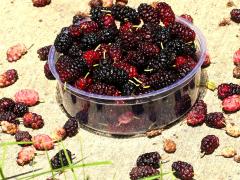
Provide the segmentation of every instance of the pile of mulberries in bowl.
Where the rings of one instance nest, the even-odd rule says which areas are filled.
[[[56,51],[61,54],[56,63],[56,69],[60,80],[86,92],[100,95],[113,96],[137,96],[164,88],[178,81],[186,76],[197,65],[198,61],[196,54],[196,46],[194,42],[196,34],[191,28],[179,22],[175,21],[175,14],[169,5],[164,2],[157,2],[150,5],[145,3],[140,4],[137,9],[122,5],[116,4],[111,7],[92,7],[90,11],[90,16],[75,16],[72,25],[63,28],[56,38],[54,44]]]

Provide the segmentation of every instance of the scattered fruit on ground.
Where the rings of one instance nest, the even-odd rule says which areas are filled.
[[[55,128],[51,137],[54,141],[59,141],[63,140],[66,136],[66,132],[64,128],[56,128],[56,130]]]
[[[137,159],[136,165],[139,167],[140,166],[150,166],[156,169],[160,168],[159,167],[159,165],[161,157],[159,153],[157,152],[148,152],[150,153],[145,153],[139,156]]]
[[[236,66],[233,70],[233,77],[239,79],[240,77],[240,65],[238,66]]]
[[[236,94],[240,94],[240,85],[232,83],[223,83],[219,85],[218,86],[217,91],[218,89],[218,95],[219,99],[223,100],[225,98],[229,96],[235,95]]]
[[[43,7],[50,4],[51,2],[51,0],[32,0],[33,6],[38,7]]]
[[[12,135],[16,134],[17,131],[18,133],[19,127],[17,124],[6,122],[8,121],[0,121],[1,128],[3,133],[4,133]]]
[[[65,130],[66,134],[66,136],[71,137],[75,136],[78,132],[78,128],[79,128],[78,122],[76,118],[71,118],[64,124],[63,129]]]
[[[24,126],[30,128],[35,129],[39,129],[43,127],[44,125],[44,120],[43,120],[41,115],[36,114],[36,113],[29,112],[25,114],[24,114],[23,118],[23,122]]]
[[[10,111],[8,111],[0,113],[0,123],[2,121],[6,121],[10,123],[12,123],[18,125],[20,124],[20,122],[17,118],[17,117],[14,113]]]
[[[7,50],[7,58],[8,62],[13,62],[19,60],[23,55],[27,53],[27,49],[25,45],[21,43],[19,43],[11,47]]]
[[[216,149],[218,148],[219,144],[219,138],[217,136],[213,135],[208,135],[202,139],[201,144],[201,153],[204,153],[204,155],[208,155],[213,153],[215,150]]]
[[[49,150],[54,149],[54,144],[53,140],[50,136],[43,134],[38,134],[40,135],[33,136],[32,140],[33,144],[34,147],[38,150],[45,151]]]
[[[237,153],[234,147],[229,147],[231,146],[227,147],[224,147],[221,151],[221,155],[226,158],[230,158],[234,157]]]
[[[21,166],[23,166],[30,163],[34,158],[35,156],[36,150],[33,146],[29,146],[27,147],[23,147],[18,154],[17,160],[17,164]]]
[[[21,102],[17,103],[19,102],[15,103],[14,110],[13,108],[13,113],[18,117],[23,117],[25,113],[27,113],[29,110],[27,105]]]
[[[8,70],[2,74],[0,74],[0,88],[3,88],[11,85],[15,83],[18,79],[18,74],[16,70],[15,69],[12,69]]]
[[[33,106],[37,104],[38,102],[39,104],[39,96],[38,92],[32,89],[23,89],[15,93],[14,97],[16,102],[21,102],[29,106]]]
[[[51,45],[47,45],[49,46],[45,46],[38,49],[37,52],[39,59],[43,61],[47,61],[48,59],[49,52],[51,47],[53,46]]]
[[[222,112],[215,112],[207,114],[205,120],[206,118],[205,122],[208,127],[216,128],[219,129],[224,128],[226,124],[225,119],[225,118]]]
[[[235,112],[239,110],[240,110],[240,95],[233,95],[231,96],[230,96],[226,98],[223,99],[222,103],[222,107],[223,111],[228,112],[228,113]]]
[[[159,174],[159,171],[150,166],[138,166],[140,167],[136,167],[132,168],[131,172],[129,173],[130,177],[131,180],[137,180],[145,177],[157,175]]]
[[[232,9],[231,13],[230,11],[231,19],[231,20],[237,23],[240,23],[240,9]]]
[[[57,169],[61,168],[65,166],[67,166],[72,163],[72,155],[71,150],[70,152],[67,148],[66,150],[63,149],[61,150],[51,158],[50,162],[52,167],[52,169]]]
[[[187,115],[186,120],[187,118],[187,124],[190,126],[197,126],[202,124],[206,121],[205,120],[207,113],[207,107],[206,103],[202,100],[198,100],[194,105],[190,111]]]
[[[15,134],[15,138],[16,142],[30,142],[28,143],[32,142],[32,137],[28,131],[19,131]],[[30,144],[18,144],[21,146],[28,146],[32,144]]]
[[[240,137],[240,128],[238,126],[230,124],[227,124],[226,127],[225,131],[227,132],[225,133],[233,137]]]
[[[8,98],[4,97],[0,99],[0,110],[1,108],[4,112],[8,111],[12,111],[14,109],[15,103],[11,98]]]
[[[174,170],[174,175],[178,178],[182,180],[192,180],[194,175],[194,170],[192,165],[186,162],[180,161],[175,161],[177,162],[173,162],[172,167],[173,172]]]
[[[236,66],[240,66],[240,49],[239,49],[236,51],[235,52],[233,56],[233,61]]]
[[[169,139],[167,139],[163,141],[163,147],[165,152],[170,153],[174,153],[176,150],[176,144],[173,140]]]

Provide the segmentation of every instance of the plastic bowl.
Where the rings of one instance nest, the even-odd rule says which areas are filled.
[[[107,135],[140,135],[151,129],[161,128],[181,118],[191,107],[195,102],[199,94],[199,88],[201,73],[201,66],[205,58],[206,50],[206,46],[205,39],[200,30],[180,17],[176,17],[176,20],[186,25],[195,31],[196,35],[196,39],[198,63],[194,69],[186,76],[184,78],[169,86],[159,90],[150,93],[135,97],[129,96],[116,97],[93,94],[80,90],[68,84],[63,84],[59,79],[59,77],[55,67],[55,64],[60,54],[56,52],[54,46],[51,48],[48,61],[51,72],[58,81],[58,91],[60,99],[60,103],[69,117],[77,117],[82,127],[95,132]]]

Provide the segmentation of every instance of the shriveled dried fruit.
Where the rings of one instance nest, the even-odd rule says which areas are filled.
[[[29,146],[27,147],[23,147],[19,153],[18,152],[17,163],[18,165],[23,166],[30,163],[34,158],[35,156],[36,150],[33,146]]]
[[[146,132],[146,136],[149,138],[155,137],[161,135],[163,130],[161,129],[157,129],[155,130],[151,130]]]
[[[170,153],[174,153],[176,150],[176,144],[173,140],[169,139],[165,139],[167,140],[164,140],[164,145],[163,143],[164,150],[165,152]]]
[[[237,153],[235,149],[236,148],[230,147],[224,147],[221,152],[221,155],[226,158],[230,158],[234,157]]]
[[[32,0],[33,6],[38,7],[43,7],[51,3],[51,0]]]
[[[55,141],[59,141],[63,140],[66,136],[66,132],[64,128],[56,128],[53,133],[52,135],[52,139]]]
[[[12,69],[8,70],[2,74],[0,76],[0,88],[3,88],[11,85],[15,83],[18,79],[18,74],[16,70],[15,69]]]
[[[43,127],[44,125],[44,120],[43,120],[41,115],[36,114],[36,113],[29,112],[27,113],[23,116],[23,123],[25,127],[28,127],[34,129],[39,129]]]
[[[16,132],[17,132],[19,128],[17,124],[6,122],[8,121],[1,121],[0,126],[1,124],[2,132],[12,135],[16,134]]]
[[[23,43],[19,43],[11,47],[7,50],[7,58],[8,62],[13,62],[19,60],[23,55],[27,53],[27,49],[25,45]]]
[[[21,90],[16,93],[15,93],[14,97],[16,102],[21,102],[29,106],[33,106],[37,104],[39,101],[39,96],[38,92],[32,89],[23,89]]]
[[[43,134],[38,134],[40,135],[37,135],[32,138],[33,146],[38,150],[50,150],[54,148],[54,143],[51,137],[47,135]]]
[[[226,134],[227,134],[233,137],[239,137],[240,135],[240,128],[239,127],[235,125],[227,124],[226,127],[225,131],[226,129]]]
[[[234,157],[234,161],[238,163],[240,163],[240,155],[235,155]]]
[[[233,70],[233,77],[239,79],[240,77],[240,66],[236,66]]]

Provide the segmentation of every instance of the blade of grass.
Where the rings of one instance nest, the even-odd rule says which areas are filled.
[[[0,166],[0,172],[2,179],[6,179],[5,178],[3,171],[4,162],[6,157],[7,150],[7,146],[5,144],[3,147],[3,152],[1,161]]]
[[[49,151],[45,151],[45,153],[47,157],[48,161],[51,171],[53,179],[55,178],[54,171],[52,169],[51,163],[50,160],[51,162],[48,152]]]
[[[26,142],[23,141],[19,142],[4,142],[0,143],[0,148],[2,146],[15,145],[29,144],[34,144],[31,142]]]
[[[77,169],[77,168],[88,167],[96,166],[105,165],[110,165],[113,163],[110,161],[99,161],[101,162],[97,162],[82,164],[73,166],[60,168],[59,169],[55,169],[54,172],[62,171],[67,170],[74,168]],[[25,180],[34,178],[35,177],[36,177],[50,173],[51,173],[51,170],[47,170],[49,171],[43,171],[45,172],[38,173],[33,176],[34,175],[26,176],[18,179],[21,180],[25,179]]]
[[[60,146],[60,143],[61,141],[56,142],[59,143],[57,145],[58,149],[58,153],[61,149]],[[64,179],[67,180],[67,177],[66,176],[65,171],[63,171]],[[61,164],[63,167],[63,163],[62,158],[60,158]],[[61,154],[59,155],[61,156]]]

